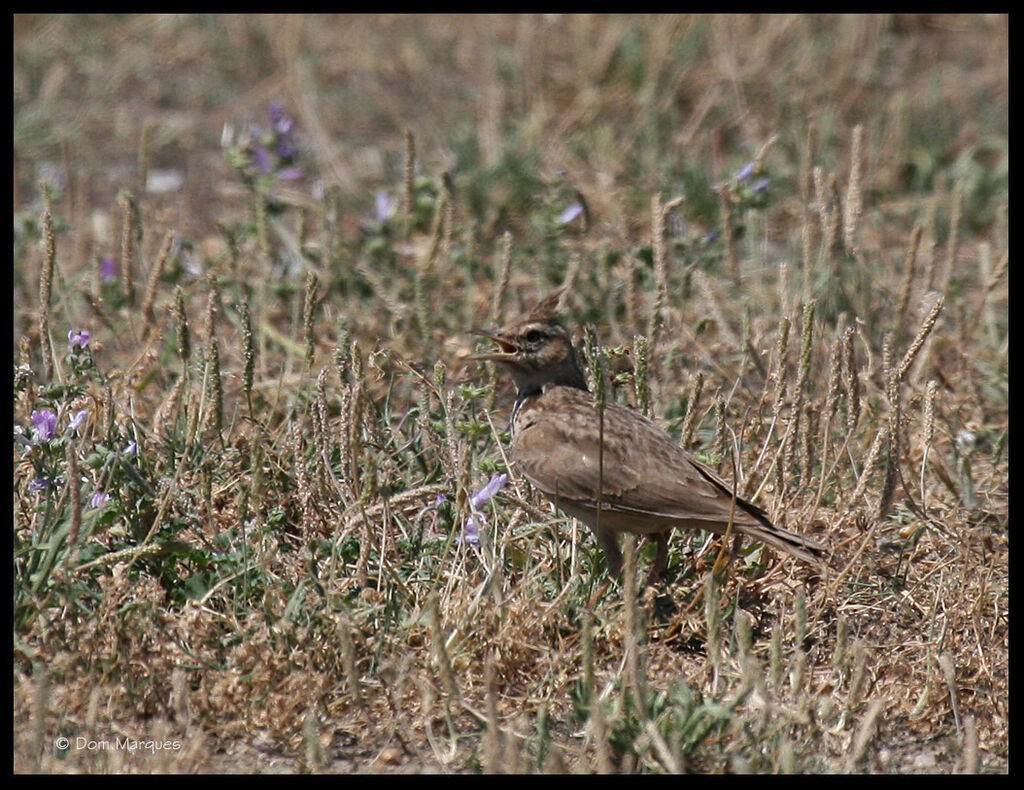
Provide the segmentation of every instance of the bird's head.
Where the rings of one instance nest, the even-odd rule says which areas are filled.
[[[496,362],[508,369],[520,392],[540,389],[546,384],[556,384],[586,389],[586,383],[568,332],[558,319],[556,311],[563,290],[558,290],[545,297],[524,315],[496,330],[475,330],[474,333],[488,338],[499,346],[499,350],[473,356],[472,359]]]

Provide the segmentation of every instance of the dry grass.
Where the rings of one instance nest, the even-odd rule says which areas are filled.
[[[20,772],[1006,772],[1008,768],[1007,18],[1003,17],[527,17],[504,18],[24,17],[15,18],[14,425],[14,770]],[[551,287],[570,283],[566,317],[582,336],[592,326],[619,401],[640,404],[789,528],[810,532],[832,549],[823,575],[759,549],[675,536],[668,579],[659,588],[638,588],[650,547],[639,545],[623,579],[587,606],[604,579],[601,556],[587,530],[555,513],[516,476],[489,505],[479,548],[461,540],[473,493],[504,468],[509,385],[472,361],[472,327],[509,317]],[[59,415],[52,438],[30,418],[48,409]],[[65,344],[67,329],[89,329],[86,348]],[[276,137],[245,147],[249,123]],[[295,120],[272,129],[270,101]]]

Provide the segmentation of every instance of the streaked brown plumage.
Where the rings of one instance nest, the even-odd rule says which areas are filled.
[[[815,541],[773,525],[763,510],[736,496],[725,481],[679,446],[663,429],[634,410],[608,401],[603,414],[603,459],[600,452],[601,418],[595,396],[589,391],[568,333],[555,315],[562,291],[556,291],[544,299],[525,315],[497,331],[477,332],[495,341],[502,350],[474,357],[498,363],[510,372],[518,389],[512,420],[511,454],[514,466],[559,508],[594,529],[605,553],[610,575],[617,575],[623,568],[618,533],[627,532],[649,536],[659,544],[652,576],[661,572],[667,559],[668,540],[673,528],[702,529],[723,535],[731,519],[734,534],[747,535],[808,562],[818,564],[825,548]]]

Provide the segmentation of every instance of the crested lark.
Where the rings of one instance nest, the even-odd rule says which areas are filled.
[[[473,357],[498,363],[511,373],[518,390],[511,421],[512,432],[511,453],[514,466],[561,510],[592,527],[605,553],[609,574],[618,575],[623,568],[618,533],[629,532],[652,537],[658,544],[651,579],[663,572],[672,528],[701,529],[724,535],[731,519],[733,533],[747,535],[808,562],[820,565],[824,547],[815,541],[774,525],[761,509],[737,496],[725,481],[679,446],[664,430],[638,412],[608,400],[601,418],[595,396],[590,393],[568,333],[555,314],[562,291],[555,291],[524,315],[501,329],[475,332],[496,342],[501,350]]]

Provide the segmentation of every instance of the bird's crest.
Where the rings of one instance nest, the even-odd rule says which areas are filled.
[[[558,322],[558,317],[557,312],[562,297],[565,291],[564,287],[551,292],[537,303],[523,318],[523,322]]]

